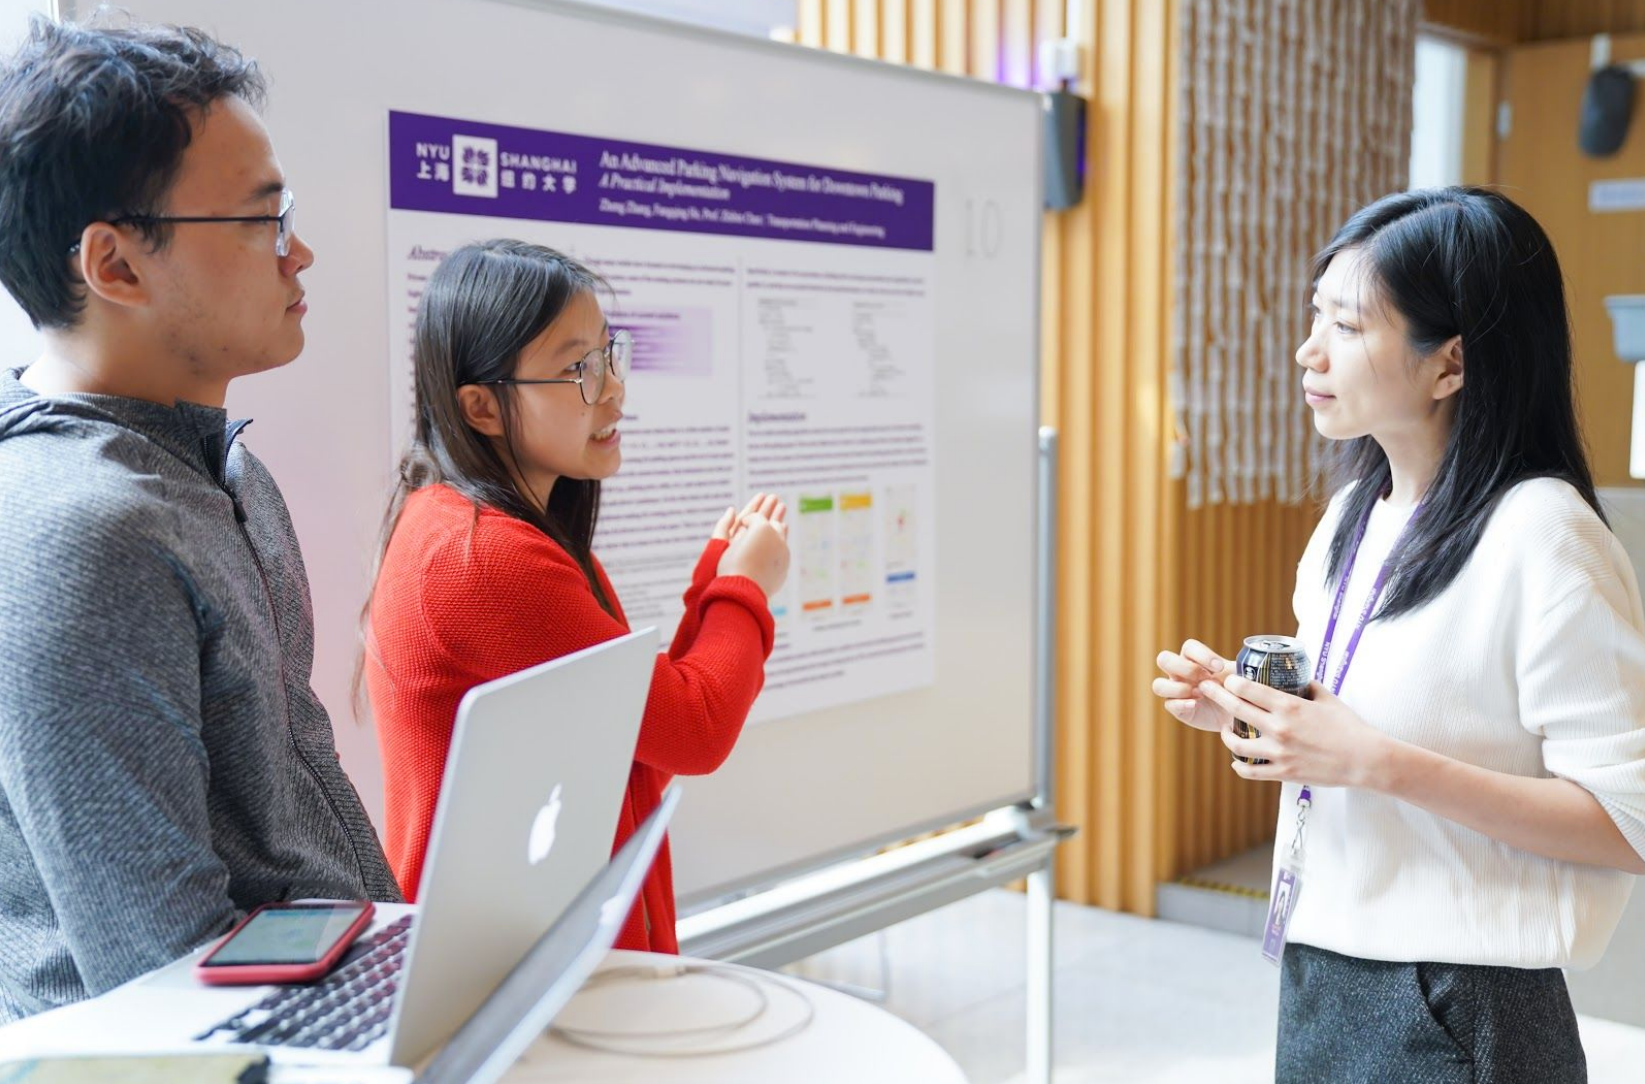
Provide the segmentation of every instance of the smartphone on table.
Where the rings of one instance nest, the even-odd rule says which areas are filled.
[[[375,910],[371,901],[272,902],[256,908],[195,965],[195,975],[204,983],[216,985],[253,985],[313,982],[331,971],[358,936],[369,926]]]

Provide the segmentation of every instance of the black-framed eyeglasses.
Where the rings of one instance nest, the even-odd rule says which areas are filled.
[[[281,258],[288,257],[294,232],[294,193],[289,189],[283,189],[280,194],[279,211],[273,215],[243,216],[175,216],[153,215],[125,215],[110,220],[110,225],[139,224],[239,223],[276,223],[275,252]],[[80,246],[77,242],[69,250],[70,254],[77,252]]]
[[[577,384],[583,401],[588,405],[597,404],[604,391],[608,375],[614,375],[619,382],[626,382],[629,374],[632,351],[632,335],[627,329],[612,332],[605,346],[594,348],[571,366],[578,369],[578,375],[574,377],[527,379],[500,379],[478,382],[487,385]]]

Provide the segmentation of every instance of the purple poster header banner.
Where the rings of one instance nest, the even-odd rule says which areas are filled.
[[[422,115],[390,112],[390,204],[393,209],[742,236],[925,251],[934,249],[934,184],[930,182]]]

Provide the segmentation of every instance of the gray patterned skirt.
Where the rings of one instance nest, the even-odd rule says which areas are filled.
[[[1393,963],[1349,957],[1308,945],[1287,945],[1283,959],[1276,1066],[1278,1084],[1384,1084],[1579,1084],[1587,1081],[1586,1061],[1563,974],[1560,970],[1435,963]]]

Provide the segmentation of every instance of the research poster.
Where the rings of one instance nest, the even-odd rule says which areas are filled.
[[[935,449],[934,184],[921,180],[402,112],[389,115],[388,294],[395,446],[402,449],[411,431],[411,345],[417,301],[439,258],[464,242],[505,235],[559,249],[594,267],[611,285],[602,300],[612,327],[630,330],[636,343],[624,408],[621,472],[605,483],[595,546],[634,628],[655,624],[668,644],[683,613],[681,595],[717,517],[756,491],[775,492],[788,504],[793,561],[786,586],[771,601],[778,635],[752,722],[767,722],[928,686],[935,674]],[[526,393],[577,395],[576,387],[549,385]]]

